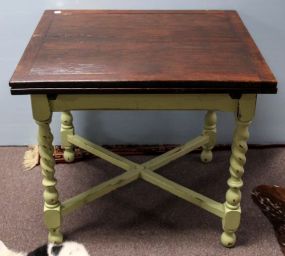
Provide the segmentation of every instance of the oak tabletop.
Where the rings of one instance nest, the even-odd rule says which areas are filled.
[[[46,10],[43,15],[10,81],[11,93],[16,94],[53,93],[57,94],[70,93],[277,93],[277,81],[265,61],[236,11],[139,11],[73,10]]]

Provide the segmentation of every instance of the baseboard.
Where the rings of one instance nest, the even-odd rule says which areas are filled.
[[[180,145],[176,144],[154,144],[152,145],[103,145],[104,148],[111,150],[111,151],[121,155],[152,155],[161,154],[166,152]],[[285,144],[270,144],[266,145],[256,144],[250,144],[248,145],[250,149],[263,149],[272,148],[285,147]],[[215,146],[214,151],[230,150],[231,149],[231,145],[227,144],[219,144]],[[194,150],[194,152],[200,152],[200,149],[196,149],[198,150]],[[60,146],[57,147],[60,148]]]

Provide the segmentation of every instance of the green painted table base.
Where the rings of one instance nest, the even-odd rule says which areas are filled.
[[[240,223],[241,207],[240,209],[241,194],[240,190],[243,184],[241,177],[244,173],[245,155],[247,151],[248,129],[255,112],[256,94],[243,94],[240,99],[234,99],[226,94],[94,94],[70,95],[59,95],[55,98],[50,98],[46,95],[31,95],[33,116],[39,127],[38,143],[40,148],[42,175],[43,173],[44,199],[44,220],[49,232],[49,242],[62,243],[63,237],[60,231],[61,220],[63,216],[82,206],[119,188],[139,178],[151,183],[191,203],[196,205],[221,218],[224,231],[221,236],[221,243],[227,247],[234,247],[236,240],[236,232]],[[75,134],[70,110],[207,110],[203,132],[200,136],[143,164],[138,164],[105,149]],[[232,146],[232,154],[230,160],[230,177],[227,182],[229,187],[226,193],[226,199],[224,203],[217,202],[190,189],[176,183],[154,172],[159,168],[198,148],[202,147],[201,160],[206,163],[212,160],[212,152],[216,139],[216,111],[222,111],[233,112],[236,117],[236,128],[234,134]],[[50,128],[50,124],[53,112],[62,112],[61,127],[61,133],[62,145],[65,149],[64,156],[65,160],[71,163],[74,159],[73,147],[77,146],[125,170],[123,174],[102,183],[60,204],[56,183],[52,144],[53,138]]]

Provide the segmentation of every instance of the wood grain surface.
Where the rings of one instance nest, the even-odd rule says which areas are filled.
[[[119,11],[65,10],[59,11],[47,10],[43,15],[10,81],[11,90],[12,94],[55,93],[277,93],[277,82],[237,13],[233,11]]]

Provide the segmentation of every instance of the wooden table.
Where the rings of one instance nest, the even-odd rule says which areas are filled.
[[[60,230],[62,216],[114,190],[140,178],[208,211],[222,219],[223,232],[221,238],[222,244],[227,247],[233,247],[236,241],[235,233],[240,223],[241,210],[240,206],[242,181],[249,134],[248,128],[254,116],[257,93],[277,93],[277,83],[275,79],[238,15],[235,11],[83,11],[71,10],[54,11],[50,10],[45,12],[28,45],[10,81],[11,93],[17,95],[30,93],[34,119],[39,127],[38,141],[40,149],[44,191],[44,219],[49,232],[49,241],[59,243],[63,239]],[[105,149],[75,134],[70,110],[206,110],[204,129],[201,135],[185,144],[142,164],[135,163]],[[212,152],[216,139],[216,111],[233,112],[236,117],[236,128],[234,133],[230,163],[230,176],[224,204],[220,203],[167,179],[154,171],[197,148],[202,147],[201,160],[206,163],[212,161]],[[61,135],[65,158],[69,163],[74,160],[73,146],[77,146],[125,170],[122,174],[64,202],[60,202],[56,184],[52,144],[53,138],[50,128],[50,124],[53,112],[62,112]]]

